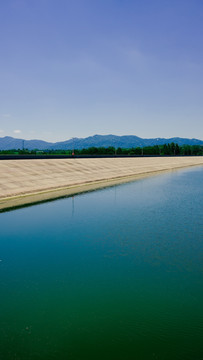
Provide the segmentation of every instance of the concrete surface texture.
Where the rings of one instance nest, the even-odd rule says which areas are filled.
[[[0,209],[6,207],[6,202],[12,198],[21,198],[21,203],[25,203],[29,201],[24,199],[28,196],[47,192],[46,199],[56,197],[56,193],[53,197],[53,191],[58,191],[63,189],[68,195],[72,193],[77,193],[79,188],[84,190],[89,185],[93,187],[101,187],[108,183],[118,183],[133,177],[147,176],[154,173],[162,171],[166,171],[188,166],[203,165],[203,156],[198,156],[194,157],[174,157],[120,158],[64,159],[45,159],[23,160],[4,160],[0,161]]]

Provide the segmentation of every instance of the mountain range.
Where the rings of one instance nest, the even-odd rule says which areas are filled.
[[[41,140],[29,140],[19,139],[7,136],[0,138],[0,150],[22,149],[24,148],[30,150],[38,149],[39,150],[60,150],[77,149],[81,149],[91,147],[106,147],[113,146],[116,148],[120,147],[122,148],[141,147],[157,145],[161,145],[173,142],[179,145],[203,145],[203,141],[198,139],[194,139],[176,137],[167,139],[165,138],[154,138],[146,139],[131,135],[118,136],[114,135],[95,135],[90,137],[82,138],[74,138],[61,142],[52,143]]]

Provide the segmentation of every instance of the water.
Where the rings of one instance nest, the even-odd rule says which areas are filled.
[[[117,360],[122,359],[199,360],[203,359],[203,265],[203,167],[198,167],[190,169],[177,171],[73,197],[0,214],[0,359],[36,360],[41,359],[106,359]]]

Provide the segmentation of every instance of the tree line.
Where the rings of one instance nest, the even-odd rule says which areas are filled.
[[[73,155],[82,156],[103,156],[107,155],[122,156],[180,156],[194,156],[203,155],[203,145],[179,145],[173,142],[168,144],[140,147],[122,148],[120,147],[116,148],[112,146],[106,147],[90,147],[85,149],[55,150],[40,150],[36,149],[34,150],[22,149],[4,150],[0,150],[0,154],[11,154],[21,155],[25,154],[38,155],[60,155],[75,156]]]

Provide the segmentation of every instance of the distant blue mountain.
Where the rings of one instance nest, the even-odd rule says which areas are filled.
[[[36,149],[41,150],[48,149],[51,145],[52,147],[52,143],[40,140],[31,140],[17,139],[12,137],[6,136],[7,137],[0,138],[0,150],[6,150],[19,149],[23,149],[23,148],[31,150]]]
[[[165,138],[159,138],[145,139],[132,135],[119,136],[113,135],[96,135],[85,138],[73,138],[69,140],[61,142],[52,143],[40,140],[30,140],[18,139],[11,137],[5,136],[7,137],[0,138],[0,150],[4,150],[19,149],[25,148],[31,150],[37,149],[40,150],[60,150],[77,149],[81,149],[91,147],[107,147],[112,146],[116,148],[120,147],[122,148],[141,147],[157,145],[161,145],[173,142],[179,145],[203,145],[203,141],[198,139],[194,139],[182,138],[176,137],[167,139]]]
[[[113,146],[116,148],[120,147],[123,148],[140,147],[158,145],[162,145],[166,143],[172,143],[170,142],[178,143],[178,145],[182,145],[186,144],[193,145],[203,145],[203,141],[196,139],[179,138],[177,137],[168,139],[162,138],[149,139],[145,139],[132,135],[119,136],[113,135],[95,135],[90,137],[84,138],[75,138],[62,142],[57,142],[50,147],[53,149],[79,149],[91,147],[93,146],[98,147],[106,147]]]

